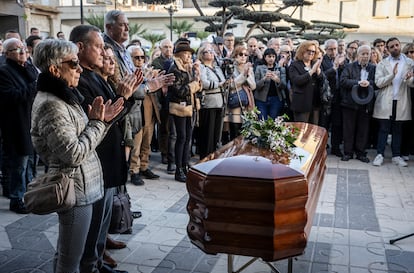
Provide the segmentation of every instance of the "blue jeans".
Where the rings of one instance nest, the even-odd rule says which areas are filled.
[[[29,155],[24,155],[22,156],[18,155],[8,156],[10,165],[10,199],[14,200],[21,199],[26,191],[26,185],[32,180],[31,174],[28,174]]]
[[[268,96],[266,102],[264,102],[257,100],[255,102],[258,109],[261,113],[259,115],[259,119],[263,119],[262,118],[266,119],[270,116],[273,119],[280,115],[283,108],[284,102],[283,100],[280,100],[278,96]]]

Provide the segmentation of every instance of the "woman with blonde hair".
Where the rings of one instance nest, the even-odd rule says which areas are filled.
[[[370,63],[376,65],[380,62],[382,61],[382,56],[378,49],[375,47],[371,47]]]
[[[320,58],[318,44],[314,41],[303,41],[297,50],[294,61],[289,68],[289,74],[291,82],[291,110],[293,111],[294,121],[303,122],[308,122],[314,124],[318,124],[319,118],[319,109],[321,105],[320,94],[320,88],[323,82],[323,75],[320,67],[322,58]]]

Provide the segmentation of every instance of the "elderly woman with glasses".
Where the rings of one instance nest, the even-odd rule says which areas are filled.
[[[318,44],[313,41],[304,41],[299,47],[296,53],[294,61],[289,68],[289,75],[291,83],[291,107],[294,117],[294,121],[318,124],[319,118],[319,109],[321,104],[320,93],[320,88],[323,82],[323,75],[320,67],[322,58],[319,58],[319,51]]]
[[[110,100],[104,104],[102,97],[97,97],[88,108],[88,113],[84,112],[81,105],[82,97],[76,88],[78,84],[82,69],[79,64],[77,45],[67,41],[50,39],[40,43],[34,50],[34,62],[41,72],[39,76],[37,86],[38,92],[35,98],[32,111],[32,129],[31,133],[34,147],[43,162],[49,166],[49,173],[70,173],[75,182],[76,205],[72,208],[58,213],[59,223],[59,233],[54,265],[54,272],[78,272],[87,237],[92,216],[92,204],[103,197],[103,175],[101,165],[95,149],[104,137],[111,124],[111,120],[123,110],[123,99],[121,98],[112,104]]]

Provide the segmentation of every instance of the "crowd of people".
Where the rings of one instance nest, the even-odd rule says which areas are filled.
[[[322,45],[312,40],[304,41],[295,46],[290,38],[271,38],[266,44],[254,38],[237,41],[233,33],[227,32],[221,37],[213,37],[213,42],[203,41],[197,50],[191,47],[191,42],[183,36],[174,42],[165,38],[149,55],[138,40],[130,40],[128,19],[122,11],[112,10],[104,16],[104,34],[96,26],[80,25],[73,28],[67,41],[63,33],[59,32],[55,38],[42,39],[37,28],[23,41],[17,31],[8,31],[0,45],[0,107],[2,194],[10,199],[10,210],[20,214],[28,213],[23,200],[27,185],[36,175],[36,168],[40,160],[48,172],[69,172],[75,177],[76,204],[73,208],[59,213],[59,235],[54,266],[54,272],[122,272],[111,268],[117,265],[105,249],[126,247],[123,242],[112,240],[108,235],[112,209],[113,196],[129,182],[134,186],[145,185],[145,179],[158,179],[159,175],[150,170],[150,152],[161,152],[161,163],[166,164],[166,172],[179,182],[186,182],[190,158],[196,154],[202,159],[238,136],[243,122],[242,113],[257,107],[262,119],[275,118],[284,114],[290,121],[312,123],[326,128],[330,135],[329,152],[347,162],[354,158],[380,167],[384,162],[384,151],[391,135],[392,163],[405,168],[410,155],[414,154],[414,144],[410,140],[414,134],[412,101],[414,82],[414,42],[403,46],[396,36],[385,40],[346,42],[342,40],[329,39]],[[377,149],[377,154],[373,160],[368,158],[366,149]]]

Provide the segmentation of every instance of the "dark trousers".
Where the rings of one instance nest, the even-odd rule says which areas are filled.
[[[233,122],[229,123],[230,137],[230,141],[235,140],[233,139],[240,135],[240,131],[241,129],[242,123],[231,123]]]
[[[219,142],[220,138],[221,127],[223,117],[222,116],[222,108],[213,108],[209,109],[200,109],[199,114],[199,136],[198,147],[200,158],[201,160],[209,154],[215,151]]]
[[[158,129],[158,135],[159,149],[162,155],[162,156],[166,156],[169,163],[174,163],[174,149],[175,145],[176,137],[175,125],[172,117],[169,113],[168,108],[163,107],[160,111],[160,118],[161,122]]]
[[[188,165],[190,154],[190,144],[192,136],[192,117],[180,117],[172,115],[175,125],[177,136],[175,147],[175,163],[177,168],[181,168]]]
[[[344,150],[344,154],[353,156],[354,152],[357,156],[365,156],[365,150],[366,144],[368,140],[369,130],[369,126],[370,114],[367,113],[366,109],[360,108],[356,110],[354,109],[342,107],[343,121],[343,128]]]
[[[392,155],[394,157],[401,155],[401,148],[402,128],[404,121],[395,121],[396,113],[397,101],[395,100],[393,101],[392,116],[388,119],[378,119],[379,130],[378,134],[377,149],[377,153],[384,155],[385,148],[387,142],[388,134],[391,133],[392,137],[392,141],[391,145]]]

